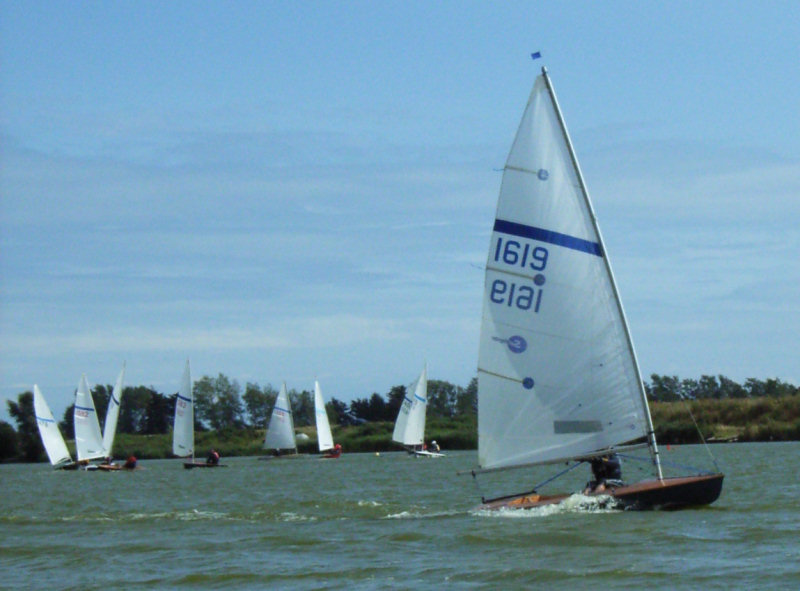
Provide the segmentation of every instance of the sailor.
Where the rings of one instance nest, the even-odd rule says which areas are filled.
[[[437,442],[436,440],[433,440],[430,447],[431,451],[435,453],[439,453],[440,451],[440,447]]]
[[[212,448],[207,458],[206,463],[210,465],[215,465],[219,464],[220,456],[219,454],[216,450]]]
[[[134,455],[130,455],[127,459],[123,466],[124,469],[135,469],[137,464],[137,459]]]
[[[586,494],[591,492],[596,493],[604,492],[609,487],[622,486],[622,480],[621,465],[617,454],[609,454],[602,456],[589,459],[593,477],[593,480],[588,483],[584,492]]]

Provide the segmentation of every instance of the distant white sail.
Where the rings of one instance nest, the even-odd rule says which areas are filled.
[[[425,366],[413,387],[413,392],[410,398],[407,392],[400,408],[393,433],[392,440],[405,446],[415,447],[423,445],[426,419],[427,395],[427,367]]]
[[[325,402],[318,382],[315,380],[315,394],[314,399],[317,434],[319,451],[324,452],[333,449],[334,445],[330,426],[325,407]]]
[[[289,400],[285,383],[283,383],[273,408],[266,434],[264,447],[267,449],[296,449],[296,444],[291,406]]]
[[[105,456],[112,457],[113,446],[121,403],[121,399],[123,388],[123,382],[125,370],[125,365],[124,363],[122,369],[118,377],[109,399],[103,433],[103,446],[105,450]]]
[[[482,468],[491,469],[582,457],[647,436],[649,417],[632,346],[594,214],[545,73],[536,80],[504,170],[486,268],[478,369],[479,463]]]
[[[180,457],[190,456],[194,457],[194,426],[193,395],[192,384],[189,361],[187,359],[180,387],[176,400],[175,414],[173,432],[173,454]]]
[[[74,406],[74,427],[78,461],[84,461],[106,457],[106,453],[94,403],[85,374],[83,374],[79,383]]]
[[[43,444],[51,464],[55,467],[72,462],[71,456],[64,441],[63,437],[44,397],[37,385],[34,385],[34,410],[39,431]]]

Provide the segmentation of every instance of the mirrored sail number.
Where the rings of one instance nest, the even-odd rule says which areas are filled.
[[[490,293],[490,300],[494,303],[517,308],[524,311],[532,310],[535,314],[539,312],[545,280],[545,276],[541,272],[545,270],[548,260],[548,250],[543,247],[498,236],[493,260],[518,269],[524,273],[527,270],[540,271],[532,279],[533,286],[522,282],[497,279],[493,281]]]
[[[490,294],[490,299],[493,303],[505,305],[509,307],[515,307],[524,311],[533,310],[534,313],[538,313],[541,302],[543,289],[500,279],[495,279],[492,284]]]
[[[548,252],[546,248],[539,246],[533,246],[529,243],[520,243],[519,241],[506,239],[502,236],[498,236],[495,250],[494,259],[495,262],[502,262],[511,266],[538,271],[542,271],[546,268],[548,257]]]

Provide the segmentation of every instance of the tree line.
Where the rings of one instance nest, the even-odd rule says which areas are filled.
[[[204,376],[193,384],[195,404],[195,431],[213,430],[217,431],[265,428],[278,394],[276,387],[247,382],[243,389],[238,382],[221,373],[216,377]],[[797,396],[800,389],[777,379],[759,380],[751,377],[741,385],[723,376],[702,375],[699,379],[681,379],[676,376],[652,374],[645,387],[649,400],[667,402],[680,400],[727,399]],[[117,429],[119,433],[148,435],[168,433],[172,427],[177,393],[164,394],[145,386],[131,386],[124,389]],[[16,430],[8,423],[0,420],[0,460],[18,457],[30,461],[35,461],[44,455],[33,409],[33,394],[28,391],[18,394],[17,401],[7,400],[9,414],[17,424]],[[405,395],[410,395],[406,386],[393,386],[386,395],[375,393],[368,397],[353,399],[349,404],[332,397],[325,406],[333,425],[350,425],[368,422],[394,422]],[[450,418],[477,413],[477,379],[473,378],[466,388],[441,380],[428,380],[428,416]],[[289,395],[295,426],[300,427],[314,424],[313,394],[309,391],[291,389]],[[111,385],[96,385],[91,392],[102,428],[112,389]],[[73,413],[74,405],[69,405],[58,425],[67,439],[74,434]]]

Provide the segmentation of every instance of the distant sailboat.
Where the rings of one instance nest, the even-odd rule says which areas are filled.
[[[292,409],[289,400],[285,383],[283,383],[275,403],[267,429],[265,437],[264,448],[273,450],[274,456],[278,456],[288,451],[297,455],[297,447],[294,429]]]
[[[620,299],[589,197],[546,69],[537,78],[505,166],[486,269],[478,370],[479,469],[475,473],[560,462],[583,462],[637,447],[649,448],[655,479],[630,485],[616,483],[601,492],[632,508],[676,508],[713,503],[721,492],[723,474],[705,473],[679,478],[664,478],[646,396]],[[541,495],[534,491],[484,501],[483,508],[527,508],[561,501],[569,495]]]
[[[392,440],[400,444],[409,452],[417,456],[434,457],[443,457],[444,454],[434,451],[428,451],[425,445],[424,436],[426,419],[427,397],[427,366],[425,366],[413,387],[413,393],[411,398],[406,394],[399,410],[392,436]]]
[[[103,459],[107,456],[103,443],[103,439],[98,422],[96,410],[91,392],[85,374],[82,374],[76,394],[73,416],[78,463],[87,466],[90,460]]]
[[[38,386],[34,384],[34,411],[41,439],[51,464],[55,469],[74,469],[78,466],[72,459],[62,435],[46,401]]]
[[[123,365],[109,399],[103,431],[103,445],[105,452],[105,457],[109,458],[113,458],[113,447],[121,404],[121,399],[123,388],[123,382],[125,370],[125,363]],[[117,468],[117,466],[110,464],[101,465],[102,469]]]
[[[315,393],[314,397],[315,411],[315,418],[318,442],[318,447],[324,458],[338,458],[341,454],[341,445],[338,444],[334,445],[330,426],[325,406],[325,402],[318,381],[315,381]]]
[[[187,360],[181,381],[180,388],[176,398],[175,416],[173,430],[173,455],[186,458],[190,457],[191,461],[183,463],[185,469],[222,467],[217,463],[195,461],[194,432],[194,411],[193,388],[189,360]]]

